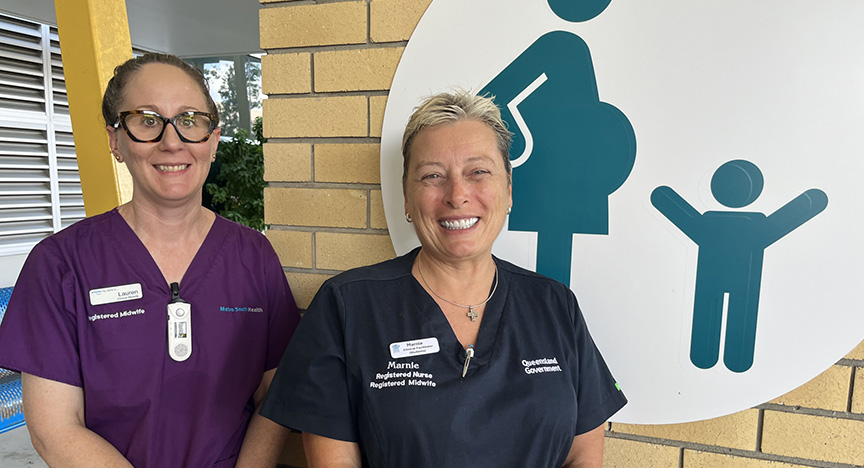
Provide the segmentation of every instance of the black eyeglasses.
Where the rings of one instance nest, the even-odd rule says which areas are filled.
[[[164,134],[166,126],[170,123],[175,129],[181,141],[188,143],[197,143],[207,141],[218,124],[215,117],[212,113],[193,111],[183,112],[171,118],[167,118],[154,111],[144,110],[132,110],[120,112],[113,128],[121,126],[133,141],[147,143],[160,141]]]

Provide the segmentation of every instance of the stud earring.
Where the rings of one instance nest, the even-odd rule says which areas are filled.
[[[409,213],[405,213],[405,218],[408,223],[412,223],[414,221]]]
[[[508,216],[511,212],[512,207],[508,207],[508,208],[506,212],[506,213]]]

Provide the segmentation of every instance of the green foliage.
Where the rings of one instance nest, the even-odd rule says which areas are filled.
[[[262,145],[264,141],[262,120],[259,116],[253,124],[253,132],[256,140],[250,140],[246,129],[236,129],[232,141],[224,140],[220,142],[216,155],[216,160],[221,166],[215,178],[216,182],[205,184],[205,190],[213,197],[209,207],[226,218],[258,230],[264,230],[264,213],[263,190],[266,184],[263,179],[264,170]]]

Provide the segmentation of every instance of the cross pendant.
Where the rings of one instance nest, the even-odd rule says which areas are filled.
[[[478,313],[474,311],[474,306],[469,306],[469,312],[468,310],[467,315],[471,320],[472,322],[476,322],[477,318],[479,317]]]

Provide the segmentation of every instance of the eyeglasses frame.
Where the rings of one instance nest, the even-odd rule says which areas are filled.
[[[125,132],[133,141],[141,143],[148,143],[159,142],[163,137],[168,124],[170,123],[174,128],[176,133],[180,140],[186,143],[197,143],[206,142],[211,137],[213,132],[217,126],[216,118],[214,114],[208,112],[196,111],[190,111],[182,112],[170,118],[165,117],[157,112],[148,110],[132,110],[120,112],[113,128],[122,127]],[[136,137],[129,130],[126,123],[126,117],[130,115],[148,115],[162,120],[163,124],[162,130],[156,138],[148,140],[143,140]],[[176,125],[176,121],[179,117],[190,115],[202,115],[210,118],[210,125],[206,136],[200,140],[191,140],[183,136]]]

